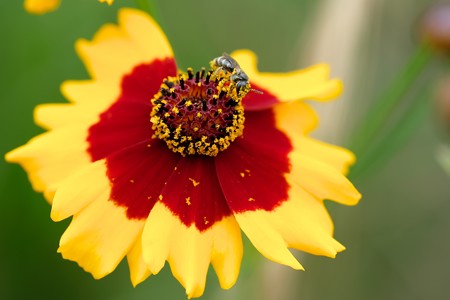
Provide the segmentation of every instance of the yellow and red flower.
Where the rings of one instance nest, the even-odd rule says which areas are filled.
[[[303,268],[287,247],[319,255],[333,257],[345,248],[333,238],[333,224],[323,203],[326,198],[347,205],[355,205],[361,196],[344,175],[354,159],[352,152],[317,141],[306,135],[315,128],[318,121],[315,112],[302,100],[309,99],[324,101],[341,94],[341,81],[328,78],[328,66],[324,64],[288,73],[262,73],[257,70],[255,54],[245,49],[231,54],[249,76],[251,87],[264,93],[250,92],[242,97],[221,92],[223,81],[214,80],[204,71],[179,74],[171,47],[162,31],[148,15],[134,9],[122,9],[119,14],[119,26],[109,24],[102,27],[92,41],[80,40],[75,46],[91,76],[91,80],[64,82],[61,91],[71,103],[39,105],[35,111],[35,123],[49,130],[7,154],[7,161],[20,163],[27,172],[35,190],[43,193],[52,206],[51,216],[56,222],[72,216],[72,221],[62,237],[58,251],[64,258],[75,261],[97,279],[112,272],[123,258],[127,256],[132,284],[137,285],[150,275],[158,273],[167,260],[174,275],[185,288],[188,297],[199,297],[203,293],[209,263],[213,265],[222,288],[229,289],[238,277],[242,255],[241,229],[264,257],[299,270]],[[222,145],[220,133],[236,132],[228,147],[206,155],[184,151],[183,144],[187,147],[204,147],[206,142]],[[242,132],[225,129],[222,125],[239,123],[235,114],[240,104],[244,112]],[[159,125],[154,116],[158,114],[169,122],[167,135],[155,133]],[[199,131],[206,133],[197,142],[189,143]],[[169,139],[182,131],[180,140]]]
[[[24,7],[27,12],[33,14],[44,14],[55,10],[59,7],[60,3],[60,0],[25,0],[24,3]],[[110,5],[112,4],[114,0],[98,0],[101,2],[107,3]]]

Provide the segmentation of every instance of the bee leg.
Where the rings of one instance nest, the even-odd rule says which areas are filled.
[[[242,98],[243,97],[249,92],[251,88],[249,82],[247,81],[238,81],[236,84],[236,92],[239,96],[240,95],[242,94]]]

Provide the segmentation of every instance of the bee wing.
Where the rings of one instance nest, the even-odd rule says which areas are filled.
[[[223,58],[227,60],[230,64],[230,67],[234,69],[240,69],[240,66],[237,61],[228,54],[224,52],[222,55]]]

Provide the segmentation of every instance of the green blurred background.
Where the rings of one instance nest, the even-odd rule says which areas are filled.
[[[240,277],[235,287],[228,291],[220,290],[214,273],[210,272],[204,299],[307,299],[316,300],[339,299],[450,299],[450,180],[437,162],[435,152],[440,144],[448,142],[448,133],[438,121],[433,96],[423,98],[427,103],[426,117],[405,145],[391,158],[378,164],[373,172],[354,179],[364,198],[356,208],[328,204],[336,226],[336,238],[349,248],[334,260],[296,253],[307,271],[299,272],[267,261],[247,245]],[[267,71],[286,71],[326,60],[331,64],[334,75],[344,79],[346,90],[339,102],[320,105],[323,127],[315,135],[326,141],[344,145],[376,97],[386,88],[410,57],[417,45],[415,31],[418,15],[434,1],[386,0],[291,0],[163,1],[155,2],[161,24],[171,42],[181,68],[205,66],[211,58],[238,48],[250,48],[258,54],[261,69]],[[184,290],[172,276],[167,266],[159,275],[151,277],[136,288],[131,287],[126,263],[122,263],[114,273],[98,282],[72,262],[63,260],[56,252],[59,238],[69,222],[53,223],[49,217],[50,208],[41,195],[33,191],[23,170],[18,165],[8,165],[2,160],[0,166],[0,299],[185,299]],[[86,79],[87,75],[82,64],[75,54],[73,44],[78,37],[90,38],[104,22],[116,22],[116,10],[122,6],[134,6],[134,1],[119,0],[112,6],[103,5],[94,0],[63,0],[59,10],[44,16],[27,15],[22,8],[22,1],[0,1],[0,124],[1,132],[0,153],[4,154],[42,131],[32,121],[32,110],[38,103],[64,101],[59,91],[59,84],[66,79]],[[413,98],[437,82],[450,69],[435,59],[407,96]]]

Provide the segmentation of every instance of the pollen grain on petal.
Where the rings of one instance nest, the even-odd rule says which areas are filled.
[[[201,182],[194,180],[196,179],[191,178],[187,178],[193,183],[191,184],[195,187],[199,185],[200,183]]]

